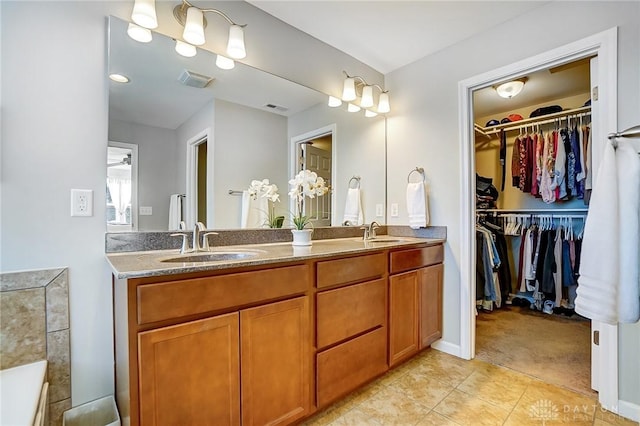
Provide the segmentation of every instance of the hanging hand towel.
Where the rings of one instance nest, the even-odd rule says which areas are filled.
[[[265,197],[259,197],[255,199],[245,190],[242,195],[241,227],[242,228],[263,228],[268,222],[268,199]]]
[[[409,226],[413,229],[417,229],[421,227],[426,227],[429,223],[429,217],[428,200],[425,189],[424,182],[419,182],[415,183],[408,183],[406,195],[407,201],[407,209],[409,217]]]
[[[349,221],[353,225],[361,225],[364,223],[363,214],[361,203],[361,196],[359,188],[349,188],[347,194],[345,205],[345,210],[343,218],[343,223]]]
[[[170,196],[169,217],[168,230],[172,231],[175,230],[179,230],[180,223],[182,219],[182,199],[179,194],[173,194]]]

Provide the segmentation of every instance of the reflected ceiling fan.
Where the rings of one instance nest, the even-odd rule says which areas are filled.
[[[131,165],[131,153],[130,153],[125,157],[123,157],[123,158],[120,162],[110,163],[107,164],[107,167],[112,167],[122,165]]]

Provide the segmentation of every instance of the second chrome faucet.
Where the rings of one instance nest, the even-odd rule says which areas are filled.
[[[198,221],[192,232],[192,248],[189,249],[188,241],[189,233],[187,232],[182,232],[171,234],[171,236],[180,236],[183,238],[180,252],[181,254],[197,252],[206,252],[210,250],[209,239],[209,235],[217,235],[217,232],[207,231],[203,223]],[[179,228],[184,229],[183,222]]]

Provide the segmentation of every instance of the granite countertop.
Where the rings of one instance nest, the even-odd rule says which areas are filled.
[[[209,252],[191,253],[180,255],[178,250],[158,250],[107,254],[107,258],[113,270],[115,277],[119,279],[178,274],[250,266],[263,265],[288,261],[294,261],[327,257],[343,254],[353,254],[392,248],[442,244],[446,239],[432,238],[401,237],[385,235],[379,235],[374,241],[363,241],[361,237],[353,238],[341,238],[321,240],[314,240],[312,246],[306,247],[295,247],[289,242],[212,247]],[[249,256],[239,259],[196,262],[166,262],[167,259],[206,255],[210,253],[236,253],[238,252],[252,252]]]

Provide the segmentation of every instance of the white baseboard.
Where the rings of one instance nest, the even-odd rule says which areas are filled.
[[[457,357],[461,357],[461,350],[460,345],[454,344],[440,339],[431,345],[432,348],[446,353]]]
[[[622,416],[637,422],[640,422],[640,405],[636,404],[626,401],[618,400],[618,413]]]

